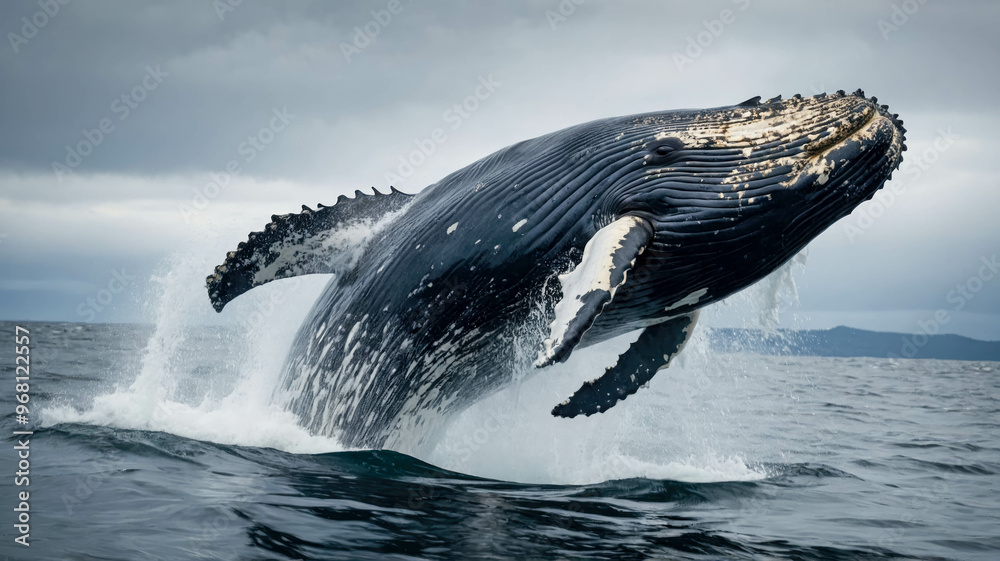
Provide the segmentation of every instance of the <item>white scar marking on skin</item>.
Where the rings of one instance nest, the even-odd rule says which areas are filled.
[[[527,219],[522,219],[513,226],[512,231],[516,232],[523,226],[527,223]]]
[[[456,223],[452,224],[447,230],[447,234],[449,235],[453,233],[457,228],[459,224],[457,221]]]
[[[697,304],[704,295],[708,292],[708,287],[697,290],[675,303],[665,308],[665,311],[670,311],[686,305],[692,305]]]

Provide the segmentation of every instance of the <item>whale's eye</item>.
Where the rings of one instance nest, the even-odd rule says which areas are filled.
[[[668,163],[673,160],[676,155],[683,147],[681,141],[675,138],[665,138],[657,141],[649,146],[649,154],[646,159],[647,163],[656,165]]]

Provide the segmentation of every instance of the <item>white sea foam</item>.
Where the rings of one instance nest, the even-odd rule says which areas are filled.
[[[226,444],[271,447],[297,453],[321,453],[343,449],[334,439],[311,435],[299,426],[297,416],[270,403],[278,383],[282,364],[295,331],[329,277],[317,276],[278,281],[257,288],[228,305],[221,319],[211,310],[203,281],[225,250],[218,247],[209,248],[193,244],[189,252],[172,256],[149,284],[148,312],[155,329],[146,346],[138,373],[118,372],[118,389],[94,398],[91,406],[81,409],[66,404],[47,407],[44,418],[45,425],[74,422],[142,430],[161,431],[189,438]],[[212,356],[191,356],[200,352],[193,339],[214,330],[224,330],[221,343],[231,350]]]
[[[565,363],[546,370],[471,406],[451,423],[437,448],[425,456],[427,461],[452,470],[492,478],[530,483],[584,484],[638,477],[696,482],[755,480],[767,474],[748,465],[740,455],[753,451],[742,450],[716,431],[711,419],[721,404],[716,399],[708,409],[703,407],[702,395],[685,396],[654,390],[670,385],[669,380],[658,380],[608,411],[594,416],[569,419],[552,417],[550,410],[575,391],[584,380],[598,376],[636,336],[624,336],[600,346],[579,350]],[[695,381],[689,369],[670,367],[656,377]],[[697,368],[706,366],[700,359]],[[720,381],[712,390],[723,387]]]
[[[764,380],[757,374],[766,367],[757,356],[719,354],[710,347],[707,335],[717,317],[704,313],[692,339],[671,367],[657,374],[648,386],[606,412],[584,418],[564,419],[551,416],[550,410],[577,390],[584,381],[599,377],[638,336],[638,331],[590,348],[577,350],[567,362],[524,377],[519,383],[473,405],[452,421],[436,449],[426,454],[425,459],[448,469],[493,478],[535,483],[587,483],[639,477],[697,482],[757,480],[769,475],[757,465],[758,451],[748,447],[746,436],[753,428],[734,424],[728,415],[730,409],[741,408]],[[727,304],[727,315],[740,317],[744,327],[774,329],[782,302],[795,302],[794,271],[804,265],[804,257],[799,257]]]

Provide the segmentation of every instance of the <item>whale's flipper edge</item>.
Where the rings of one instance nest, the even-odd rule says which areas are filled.
[[[555,307],[555,317],[550,326],[550,332],[535,363],[537,368],[566,360],[585,332],[591,327],[606,305],[611,302],[616,292],[626,281],[627,274],[653,237],[653,227],[644,219],[634,216],[625,216],[602,228],[587,242],[581,262],[571,271],[558,277],[562,288],[562,297]]]
[[[375,189],[373,195],[355,191],[356,197],[340,196],[333,206],[318,205],[314,211],[303,204],[301,213],[272,215],[270,223],[261,231],[249,234],[248,240],[239,244],[237,250],[229,252],[225,260],[207,279],[206,287],[214,309],[219,312],[232,300],[252,288],[274,280],[309,274],[342,274],[354,266],[362,248],[386,220],[387,216],[402,210],[414,197],[391,188],[390,193],[384,194]]]
[[[637,339],[600,378],[585,383],[572,397],[555,407],[552,412],[554,416],[571,418],[581,414],[586,416],[606,411],[650,381],[658,370],[668,367],[671,359],[679,353],[690,338],[699,314],[697,310],[689,314],[675,317],[661,323],[646,327]]]

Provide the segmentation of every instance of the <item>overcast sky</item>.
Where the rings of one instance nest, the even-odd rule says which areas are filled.
[[[1000,341],[1000,277],[984,266],[1000,253],[997,82],[1000,4],[988,0],[963,2],[867,1],[811,3],[750,0],[707,2],[410,2],[270,2],[197,0],[171,3],[109,2],[3,2],[0,9],[0,255],[0,318],[82,321],[149,321],[140,305],[150,297],[149,275],[186,269],[181,282],[198,284],[236,243],[271,217],[371,186],[387,187],[387,176],[403,191],[415,192],[452,171],[513,142],[597,118],[673,108],[731,105],[753,96],[863,89],[901,114],[909,131],[906,173],[896,174],[894,199],[867,203],[812,243],[805,269],[796,274],[801,305],[794,311],[801,327],[842,325],[909,332],[942,309],[948,317],[943,331]],[[400,160],[439,127],[446,135],[420,164],[400,171]],[[473,111],[448,111],[483,85]],[[224,173],[231,161],[240,168],[227,182]],[[211,317],[207,296],[199,312]]]

